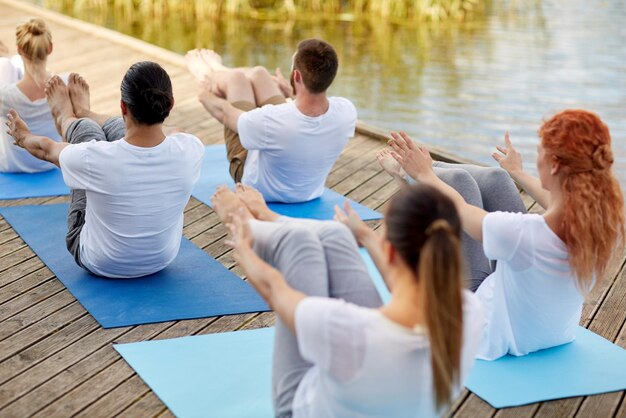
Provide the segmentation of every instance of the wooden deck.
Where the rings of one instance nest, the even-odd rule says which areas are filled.
[[[112,343],[124,343],[264,327],[273,324],[273,313],[237,315],[103,330],[0,216],[0,417],[55,416],[108,416],[151,417],[173,415],[112,348]],[[16,23],[37,13],[50,23],[55,44],[51,68],[57,72],[78,71],[89,81],[94,110],[117,114],[119,99],[119,84],[126,69],[137,60],[153,60],[161,62],[172,77],[177,103],[169,123],[183,127],[209,144],[222,142],[221,126],[204,111],[196,100],[196,84],[184,67],[180,56],[119,35],[48,12],[34,13],[32,7],[0,0],[0,37],[7,45],[12,43]],[[390,177],[381,171],[373,156],[385,145],[373,135],[361,132],[350,142],[331,172],[327,184],[336,191],[375,209],[381,210],[397,189]],[[464,392],[449,415],[456,417],[626,417],[626,403],[623,392],[562,400],[496,411],[474,395]],[[626,282],[624,267],[625,255],[616,258],[606,281],[587,299],[581,323],[597,333],[622,346],[626,346]],[[241,274],[224,242],[225,229],[210,208],[192,198],[185,210],[184,235],[237,274]],[[0,201],[2,206],[67,202],[65,197]],[[538,210],[533,201],[526,198],[529,209]]]

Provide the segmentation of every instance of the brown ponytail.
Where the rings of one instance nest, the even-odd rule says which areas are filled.
[[[403,189],[392,201],[386,216],[387,238],[405,262],[415,270],[416,276],[422,283],[424,291],[426,326],[430,341],[433,382],[438,408],[447,404],[451,401],[453,387],[459,383],[462,343],[463,345],[462,260],[460,245],[460,236],[461,226],[458,214],[452,201],[440,192],[430,186],[418,184]]]
[[[463,319],[462,300],[462,270],[459,237],[455,236],[447,221],[435,220],[431,226],[432,230],[421,251],[418,269],[418,276],[423,282],[423,288],[425,292],[426,310],[426,321],[431,349],[431,361],[437,406],[439,407],[449,402],[451,398],[451,388],[459,382],[459,376],[462,341],[462,323]]]
[[[16,29],[16,43],[23,57],[32,62],[40,62],[45,60],[49,54],[50,48],[52,44],[52,39],[51,34],[45,22],[39,18],[33,18],[19,25]]]

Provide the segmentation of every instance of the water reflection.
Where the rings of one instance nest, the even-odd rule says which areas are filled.
[[[492,164],[489,155],[506,130],[510,130],[513,140],[524,153],[526,166],[533,171],[537,130],[542,119],[561,109],[571,107],[586,108],[597,112],[608,123],[613,135],[619,175],[626,179],[626,122],[623,116],[626,103],[626,43],[625,8],[620,0],[572,0],[566,3],[557,0],[509,1],[491,2],[483,16],[464,23],[430,24],[412,24],[388,23],[378,20],[340,21],[314,20],[290,22],[255,21],[228,19],[197,21],[189,15],[138,18],[129,10],[90,10],[86,2],[76,2],[68,14],[106,26],[178,52],[197,47],[211,48],[222,54],[227,65],[244,66],[259,64],[272,68],[279,66],[287,73],[293,48],[298,40],[314,36],[322,37],[336,46],[341,60],[340,74],[332,89],[333,94],[347,96],[356,103],[362,120],[389,129],[403,129],[419,140],[436,144],[465,157]]]

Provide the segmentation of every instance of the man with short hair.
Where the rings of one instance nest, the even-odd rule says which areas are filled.
[[[272,76],[264,67],[242,68],[228,68],[223,65],[220,56],[210,50],[192,50],[186,56],[189,69],[200,81],[204,80],[199,96],[200,103],[225,127],[224,134],[231,175],[234,180],[257,188],[268,202],[301,202],[321,197],[327,175],[349,139],[354,133],[357,115],[354,105],[346,98],[328,97],[326,92],[336,76],[338,65],[337,54],[331,45],[319,39],[308,39],[299,43],[294,54],[289,86],[278,70],[276,76]],[[293,101],[286,102],[285,97],[293,95]]]

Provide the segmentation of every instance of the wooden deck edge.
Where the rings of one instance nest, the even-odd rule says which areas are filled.
[[[420,143],[420,145],[426,146],[431,154],[434,160],[451,163],[459,163],[483,166],[484,164],[462,157],[446,151],[441,148],[431,144]],[[371,125],[359,120],[356,126],[356,132],[363,135],[370,137],[377,140],[387,142],[390,138],[389,131]]]
[[[186,66],[184,57],[181,55],[149,43],[115,31],[110,29],[106,28],[74,18],[34,5],[15,0],[0,0],[0,4],[3,4],[15,9],[40,17],[47,21],[70,27],[100,38],[128,47],[172,64],[184,67]]]

